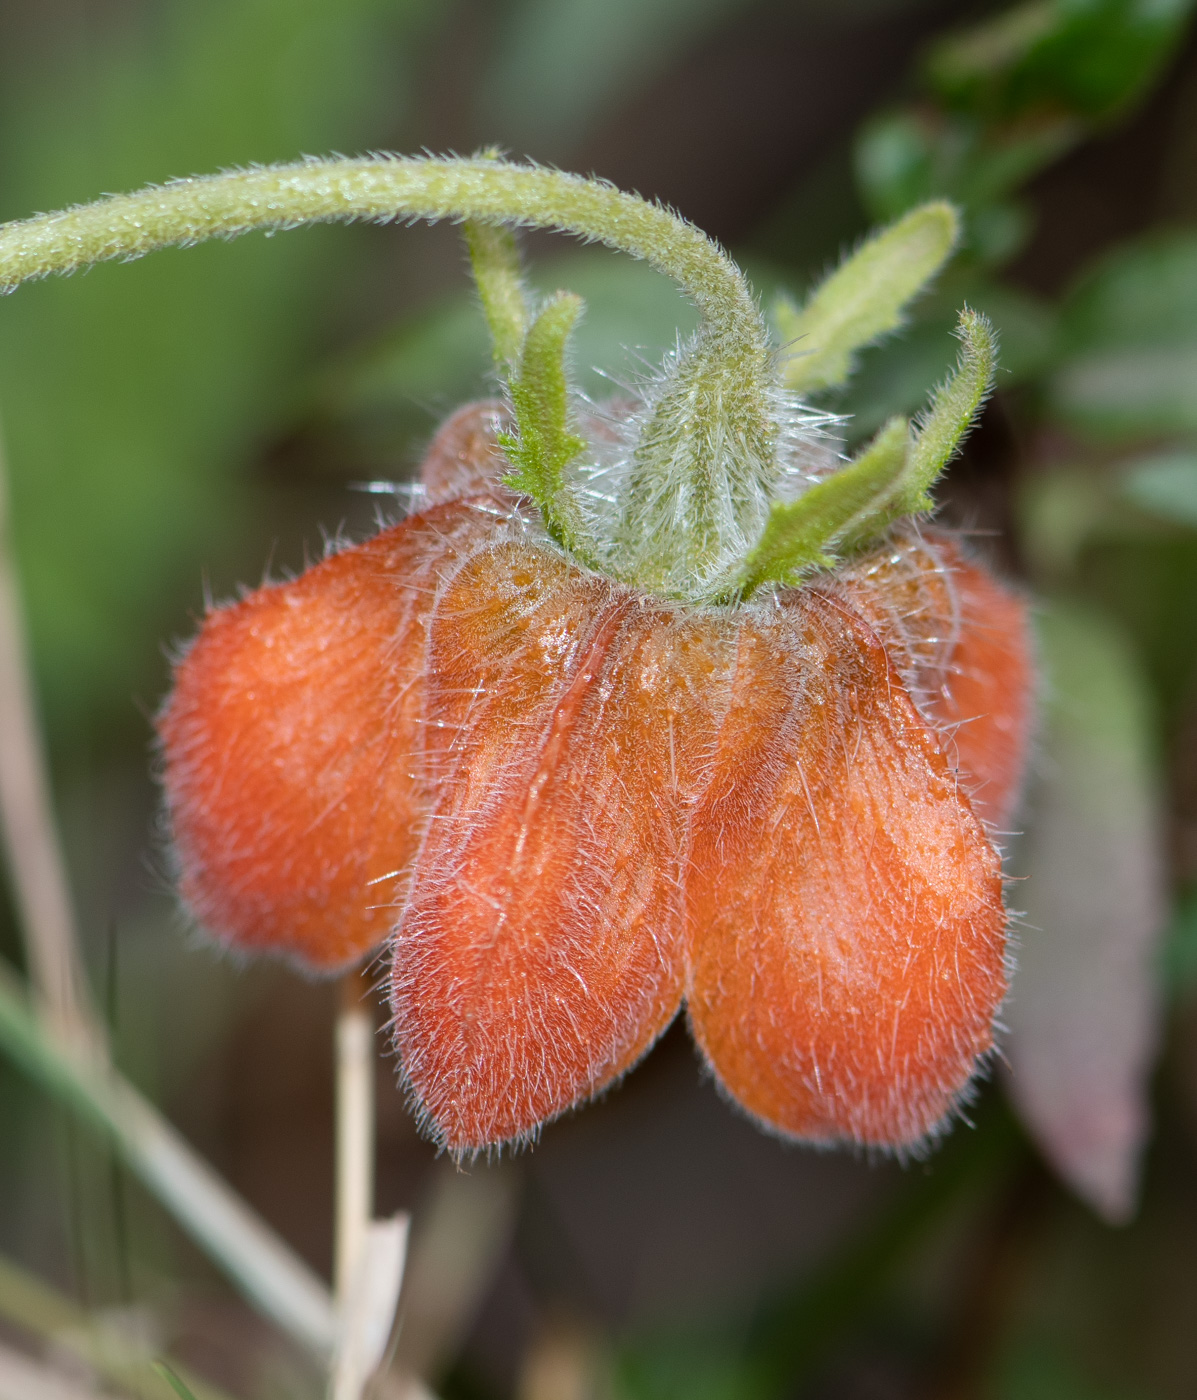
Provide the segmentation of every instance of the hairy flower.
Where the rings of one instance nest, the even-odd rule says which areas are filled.
[[[801,1139],[911,1149],[942,1127],[993,1044],[993,1020],[1006,988],[1006,925],[999,855],[990,833],[1008,822],[1019,783],[1028,716],[1029,668],[1024,607],[944,534],[901,525],[839,567],[723,607],[667,600],[577,565],[550,539],[532,502],[502,485],[501,404],[463,408],[439,433],[422,468],[423,509],[372,539],[208,615],[159,721],[183,893],[205,927],[237,948],[283,950],[316,969],[345,967],[390,939],[392,1024],[402,1072],[424,1127],[454,1153],[529,1139],[544,1121],[603,1088],[632,1066],[685,1004],[694,1035],[720,1086],[764,1125]]]
[[[771,329],[741,271],[716,244],[672,212],[605,183],[483,155],[473,158],[335,157],[180,181],[0,226],[0,292],[28,279],[173,245],[327,220],[417,218],[462,220],[507,402],[464,410],[441,431],[423,468],[424,508],[400,525],[206,617],[158,723],[182,890],[202,924],[237,949],[284,951],[312,969],[345,968],[389,942],[394,1041],[417,1111],[433,1137],[457,1154],[530,1138],[542,1123],[627,1070],[685,1003],[696,1039],[725,1090],[766,1125],[798,1137],[911,1150],[942,1127],[990,1048],[1007,972],[998,831],[1011,816],[1027,726],[1029,672],[1023,608],[949,539],[915,524],[993,383],[997,344],[985,317],[961,311],[959,363],[914,422],[895,416],[848,462],[836,454],[832,417],[808,402],[848,378],[858,349],[899,327],[905,308],[950,257],[960,231],[956,210],[939,201],[914,209],[864,242],[799,305],[779,300]],[[510,226],[549,227],[638,256],[677,281],[701,313],[700,326],[623,405],[582,413],[567,372],[567,341],[582,307],[576,295],[528,296]]]

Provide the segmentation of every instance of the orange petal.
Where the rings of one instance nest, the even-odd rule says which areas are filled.
[[[949,758],[959,770],[977,814],[999,830],[1008,827],[1014,816],[1024,773],[1032,721],[1034,679],[1027,607],[1023,600],[965,557],[955,540],[933,531],[920,536],[903,532],[863,559],[841,578],[840,589],[876,630],[925,719],[936,729]]]
[[[498,433],[511,427],[511,412],[500,400],[485,400],[466,405],[459,409],[439,428],[430,445],[421,468],[420,479],[428,504],[442,503],[477,493],[500,489],[500,477],[511,468],[498,443]]]
[[[429,740],[439,743],[444,782],[395,938],[392,992],[397,1050],[424,1124],[441,1144],[458,1153],[532,1136],[542,1122],[611,1082],[638,1058],[675,1015],[682,994],[682,936],[679,891],[685,802],[715,731],[708,702],[727,661],[701,625],[681,620],[569,565],[546,549],[505,543],[469,561],[440,599],[430,630]]]
[[[946,738],[945,747],[967,777],[971,802],[978,814],[1000,831],[1009,828],[1015,816],[1023,782],[1033,720],[1034,676],[1028,609],[1023,600],[996,582],[986,571],[962,560],[953,577],[960,615],[959,635],[949,663],[949,673],[930,711]]]
[[[728,1093],[767,1125],[799,1138],[905,1148],[915,1146],[947,1117],[992,1042],[993,1017],[1005,991],[1005,916],[998,856],[870,628],[839,600],[806,590],[788,594],[774,614],[757,612],[744,620],[731,706],[720,734],[712,782],[695,815],[688,895],[691,946],[690,1013],[694,1034]]]
[[[425,628],[441,571],[495,528],[493,499],[434,508],[359,545],[329,557],[292,582],[260,588],[239,602],[209,613],[196,640],[176,669],[175,688],[158,720],[167,804],[176,846],[182,896],[216,938],[243,949],[283,952],[316,969],[342,968],[377,946],[388,933],[429,804],[415,760]]]

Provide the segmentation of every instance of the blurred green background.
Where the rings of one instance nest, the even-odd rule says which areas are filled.
[[[331,151],[503,148],[662,198],[730,246],[766,299],[783,286],[798,295],[871,225],[942,194],[965,210],[966,246],[899,338],[869,352],[836,408],[852,441],[920,403],[954,358],[954,313],[964,301],[989,313],[1003,338],[998,392],[941,490],[947,520],[1035,600],[1046,684],[1012,902],[1024,913],[1007,1059],[943,1149],[907,1167],[785,1146],[760,1134],[717,1096],[679,1027],[620,1088],[547,1130],[534,1152],[456,1174],[417,1138],[387,1064],[380,1071],[379,1209],[414,1208],[418,1234],[399,1357],[451,1397],[989,1397],[993,1400],[1125,1400],[1197,1394],[1197,499],[1197,41],[1191,0],[1036,0],[1019,6],[882,0],[0,0],[0,218],[9,219],[174,176]],[[152,778],[151,718],[168,683],[168,657],[212,598],[318,558],[328,534],[369,532],[379,499],[354,487],[408,477],[440,416],[491,389],[487,340],[455,229],[349,227],[245,238],[24,288],[0,305],[0,417],[38,692],[89,967],[124,1069],[317,1268],[331,1259],[331,988],[220,958],[192,934],[170,896]],[[0,1341],[54,1352],[54,1331],[21,1314],[22,1280],[40,1278],[111,1326],[138,1329],[243,1400],[320,1393],[302,1359],[252,1313],[95,1140],[0,1061],[0,1258]],[[538,235],[523,240],[534,284],[587,298],[575,355],[586,392],[599,397],[637,373],[694,322],[669,283],[617,256]],[[23,966],[14,912],[0,908],[0,954]]]

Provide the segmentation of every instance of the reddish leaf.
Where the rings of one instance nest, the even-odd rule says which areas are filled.
[[[1002,1014],[1009,1026],[1010,1089],[1021,1116],[1059,1173],[1108,1220],[1121,1221],[1132,1215],[1137,1194],[1138,1160],[1148,1127],[1147,1082],[1158,1039],[1157,943],[1165,921],[1165,892],[1159,840],[1160,817],[1148,749],[1149,725],[1137,665],[1122,638],[1107,623],[1077,609],[1055,607],[1040,618],[1046,699],[1040,761],[1030,795],[1028,828],[1018,864],[1027,878],[1016,887],[1015,900],[1026,912],[1010,1002]]]

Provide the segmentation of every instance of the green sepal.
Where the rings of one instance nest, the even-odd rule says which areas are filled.
[[[960,314],[956,335],[963,343],[956,370],[934,393],[927,411],[917,421],[911,452],[910,497],[904,504],[902,513],[914,513],[931,509],[929,489],[956,452],[992,388],[996,369],[997,343],[993,326],[985,316],[966,307]]]
[[[774,505],[762,537],[746,561],[738,594],[744,598],[765,583],[792,584],[813,570],[830,567],[838,557],[862,547],[899,519],[933,510],[930,488],[950,461],[992,387],[996,363],[996,337],[987,318],[966,308],[961,314],[957,334],[963,345],[955,373],[936,390],[926,413],[913,429],[901,416],[890,419],[866,449],[846,467],[814,486],[795,502]]]
[[[494,360],[499,370],[508,370],[518,362],[529,320],[529,315],[514,232],[505,226],[466,220],[463,227],[473,274],[491,335]]]
[[[783,344],[791,347],[791,355],[784,367],[785,385],[798,393],[812,393],[843,384],[852,372],[854,352],[901,326],[905,306],[922,291],[950,257],[959,237],[959,217],[953,205],[939,200],[913,210],[864,243],[816,288],[800,310],[783,296],[773,305],[773,320]]]
[[[900,518],[931,512],[935,507],[929,491],[958,449],[992,388],[996,365],[997,344],[993,327],[986,317],[967,308],[961,312],[956,333],[963,345],[955,372],[932,395],[931,404],[915,422],[905,469],[890,500],[859,528],[846,533],[839,544],[845,553],[863,547]]]
[[[583,300],[573,293],[557,292],[544,306],[527,329],[517,370],[509,378],[509,389],[516,422],[516,434],[502,433],[498,439],[515,470],[502,478],[508,487],[531,497],[539,507],[550,534],[568,550],[583,553],[580,524],[565,484],[565,468],[586,446],[585,440],[569,429],[569,388],[565,365],[566,343],[581,311]]]
[[[893,502],[903,496],[910,448],[910,430],[908,420],[896,416],[884,426],[870,445],[847,466],[814,486],[796,501],[774,505],[761,539],[746,562],[739,595],[747,596],[765,583],[791,584],[815,569],[830,567],[835,561],[835,550],[844,540],[872,533],[879,518],[888,523]]]

